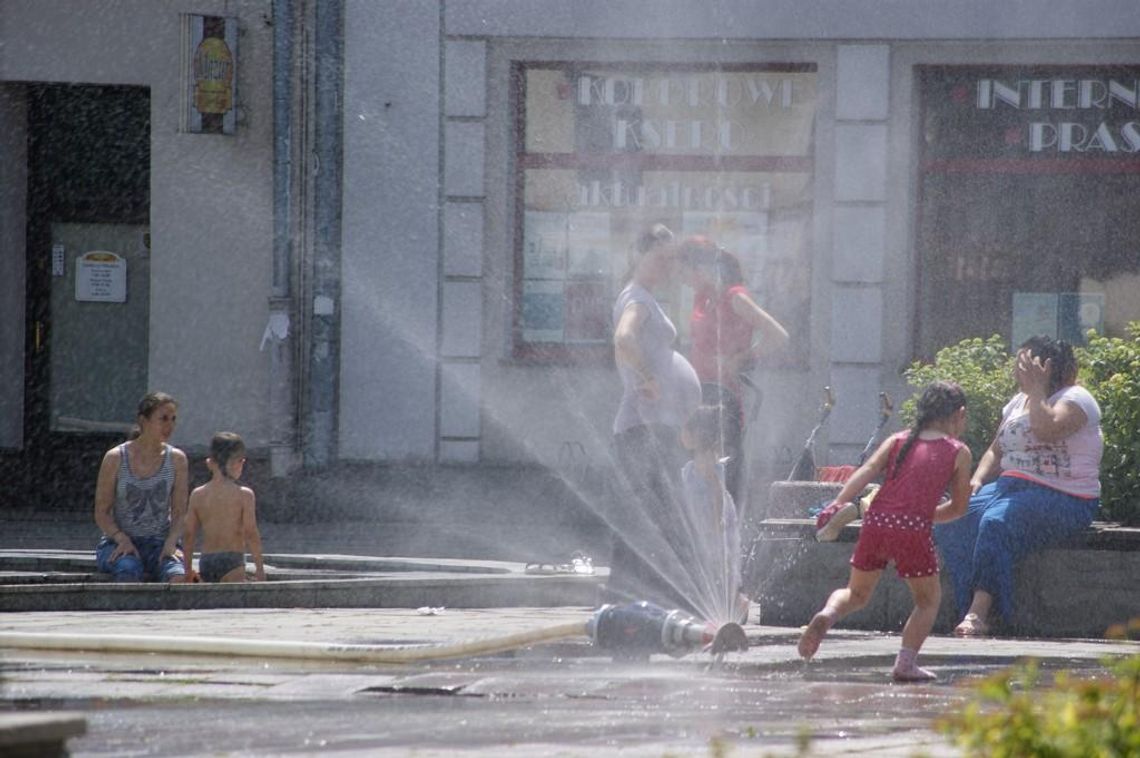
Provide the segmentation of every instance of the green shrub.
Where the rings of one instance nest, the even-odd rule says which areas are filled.
[[[1131,525],[1140,524],[1140,322],[1132,322],[1127,328],[1127,337],[1111,338],[1090,333],[1087,347],[1077,349],[1078,359],[1081,366],[1080,382],[1096,397],[1102,411],[1101,425],[1104,438],[1104,451],[1100,471],[1102,512],[1105,518]]]
[[[949,380],[960,384],[967,397],[967,428],[963,440],[969,447],[976,463],[992,441],[1001,420],[1003,407],[1016,392],[1016,384],[1012,376],[1013,359],[1003,339],[996,335],[985,340],[978,338],[968,339],[938,351],[932,364],[916,362],[904,371],[904,377],[919,392],[935,380]],[[914,423],[916,397],[910,397],[901,407],[901,419],[908,426]]]
[[[974,697],[961,712],[939,721],[938,727],[969,755],[1002,758],[1026,756],[1044,756],[1060,758],[1120,757],[1140,755],[1140,711],[1137,704],[1140,691],[1140,654],[1107,662],[1113,676],[1101,679],[1081,679],[1065,673],[1058,674],[1051,686],[1041,689],[1039,667],[1032,662],[990,677],[977,685]]]

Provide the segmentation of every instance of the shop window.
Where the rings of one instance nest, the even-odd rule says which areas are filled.
[[[917,238],[919,265],[917,350],[923,358],[963,338],[999,334],[1015,346],[1033,334],[1047,333],[1082,345],[1088,329],[1119,336],[1129,321],[1140,320],[1140,220],[1135,201],[1140,191],[1140,67],[968,67],[919,67],[918,78],[922,99],[921,191]]]
[[[518,359],[543,361],[609,359],[612,304],[628,273],[630,249],[637,234],[651,223],[664,222],[679,235],[705,234],[741,258],[748,282],[758,301],[793,332],[792,345],[779,359],[781,365],[805,365],[810,305],[813,150],[813,127],[817,97],[814,65],[747,67],[647,67],[634,65],[567,63],[518,63],[513,70],[513,102],[518,124],[515,154],[516,200],[513,354]],[[685,339],[691,294],[679,285],[659,294]]]

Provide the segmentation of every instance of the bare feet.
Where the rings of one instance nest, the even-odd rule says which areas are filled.
[[[934,673],[922,668],[917,665],[917,651],[909,648],[901,648],[897,656],[892,672],[892,679],[897,682],[916,682],[931,681],[938,678]]]
[[[892,679],[897,682],[915,682],[932,681],[937,679],[937,675],[912,663],[908,666],[901,666],[897,664],[892,671]]]
[[[815,615],[802,634],[798,644],[799,655],[809,661],[816,653],[823,639],[830,627],[834,622],[833,618],[821,611]]]
[[[990,631],[989,625],[984,621],[975,613],[967,613],[963,620],[954,628],[954,635],[962,637],[983,637],[989,635]]]

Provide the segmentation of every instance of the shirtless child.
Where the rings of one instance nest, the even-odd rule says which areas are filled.
[[[207,463],[213,479],[191,492],[183,535],[185,568],[188,579],[209,582],[245,582],[245,550],[248,545],[256,566],[255,580],[265,580],[261,540],[256,521],[254,492],[237,482],[245,463],[245,446],[240,436],[231,432],[219,432],[212,439]],[[198,576],[192,570],[193,550],[200,530],[202,537]]]

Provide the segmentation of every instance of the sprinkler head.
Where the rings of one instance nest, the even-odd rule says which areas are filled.
[[[748,650],[748,641],[744,631],[738,623],[728,622],[721,626],[716,632],[709,650],[714,655],[720,655],[730,652],[743,652]]]

